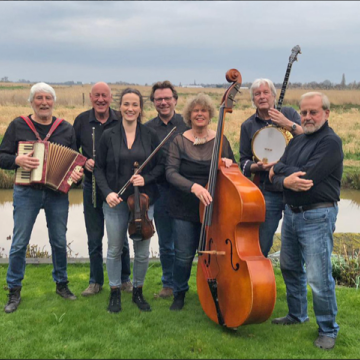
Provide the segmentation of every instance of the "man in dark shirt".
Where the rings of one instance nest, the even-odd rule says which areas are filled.
[[[68,194],[55,191],[42,184],[14,185],[13,204],[14,232],[9,257],[9,265],[7,273],[7,282],[9,290],[9,299],[4,309],[7,314],[16,311],[21,299],[20,293],[25,272],[26,258],[26,251],[37,216],[42,208],[45,213],[52,253],[53,269],[52,275],[56,285],[56,293],[66,299],[75,300],[76,296],[68,289],[67,264],[67,253],[66,236],[69,205]],[[59,122],[52,115],[53,108],[56,97],[54,89],[46,83],[38,83],[31,87],[29,98],[34,114],[28,116],[27,123],[23,118],[19,117],[13,120],[7,129],[0,147],[0,168],[10,170],[16,170],[20,167],[26,171],[31,171],[40,167],[40,160],[33,156],[34,150],[26,154],[18,154],[19,141],[29,141],[46,140],[76,150],[76,141],[73,127],[66,121]],[[84,169],[80,171],[73,170],[71,177],[75,182],[81,181]]]
[[[160,198],[155,202],[154,213],[154,218],[159,241],[159,245],[160,259],[163,273],[162,278],[163,287],[158,295],[163,298],[173,296],[173,270],[175,254],[174,249],[173,226],[173,221],[168,212],[168,207],[167,198],[172,195],[169,192],[169,185],[164,174],[158,181],[158,186],[160,194]],[[166,155],[170,144],[178,133],[182,133],[188,129],[181,115],[175,113],[175,108],[177,103],[178,95],[176,90],[172,84],[168,81],[164,81],[155,83],[152,88],[150,98],[158,112],[158,116],[144,124],[155,130],[161,142],[176,125],[176,129],[169,140],[163,145],[163,150]]]
[[[280,126],[286,130],[291,132],[294,136],[302,132],[299,115],[292,107],[284,107],[279,111],[275,109],[276,89],[272,81],[265,79],[257,79],[253,83],[250,89],[251,98],[254,106],[256,107],[256,113],[249,118],[241,125],[240,140],[240,167],[244,175],[248,177],[254,172],[259,179],[258,185],[264,196],[266,205],[266,213],[265,222],[260,225],[259,234],[260,247],[265,257],[267,257],[273,243],[273,238],[279,222],[282,217],[282,212],[284,208],[282,196],[282,185],[277,188],[270,183],[268,178],[269,170],[275,163],[255,162],[252,146],[252,141],[256,132],[261,129],[269,125],[274,124]]]
[[[91,296],[101,291],[104,282],[102,242],[104,234],[104,216],[102,207],[103,199],[100,191],[96,184],[95,197],[95,204],[93,204],[93,200],[92,177],[95,164],[96,152],[103,131],[118,124],[118,119],[114,110],[109,107],[112,100],[111,88],[105,82],[98,82],[92,88],[90,94],[90,98],[92,105],[92,109],[84,112],[77,116],[74,122],[74,127],[76,135],[76,142],[77,146],[88,159],[85,165],[85,177],[83,185],[83,198],[85,222],[88,239],[88,247],[90,262],[90,278],[88,288],[82,292],[82,296]],[[128,239],[125,240],[122,256],[122,275],[121,273],[122,284],[121,289],[127,292],[132,292],[132,284],[130,280],[130,260]],[[95,154],[93,151],[93,130],[95,133]]]
[[[270,171],[270,179],[275,185],[280,182],[284,186],[285,210],[281,234],[282,241],[280,256],[280,265],[286,286],[289,312],[285,317],[277,318],[271,322],[275,324],[290,325],[308,321],[307,306],[307,280],[312,290],[314,311],[319,329],[319,335],[314,343],[318,348],[329,349],[334,347],[339,328],[336,322],[337,307],[335,291],[335,282],[332,276],[331,254],[333,247],[333,235],[338,209],[337,203],[340,199],[340,187],[343,168],[343,153],[341,140],[328,125],[328,118],[330,111],[330,104],[328,99],[324,94],[316,92],[303,94],[300,100],[301,125],[305,133],[291,140],[281,159]]]

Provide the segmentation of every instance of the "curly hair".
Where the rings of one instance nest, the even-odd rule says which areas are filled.
[[[183,109],[182,114],[185,122],[187,126],[191,127],[191,113],[196,105],[200,105],[207,110],[208,110],[210,119],[214,117],[215,115],[215,108],[210,97],[210,96],[207,95],[203,93],[199,93],[194,97],[188,99]]]
[[[155,83],[152,87],[150,98],[151,101],[154,102],[154,94],[156,90],[161,89],[165,89],[169,88],[172,91],[174,99],[178,100],[178,95],[173,85],[170,81],[166,80],[162,82],[160,81]]]

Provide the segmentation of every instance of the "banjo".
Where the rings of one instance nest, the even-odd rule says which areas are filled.
[[[260,161],[266,163],[278,162],[283,154],[287,145],[293,136],[290,132],[279,126],[272,124],[260,129],[254,134],[251,145],[253,155],[256,162]],[[293,62],[297,61],[297,57],[301,52],[300,46],[296,45],[292,49],[280,95],[276,108],[279,112],[281,110],[283,101],[287,87]]]

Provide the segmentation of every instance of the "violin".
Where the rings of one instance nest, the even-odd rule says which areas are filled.
[[[240,72],[235,69],[230,69],[226,75],[227,81],[232,83],[225,93],[220,107],[218,127],[215,139],[208,184],[208,190],[213,199],[212,203],[205,208],[200,201],[200,218],[202,222],[198,251],[197,280],[197,289],[200,302],[205,313],[211,320],[225,327],[236,328],[242,325],[263,322],[269,318],[275,306],[276,292],[275,278],[271,261],[263,256],[259,242],[259,226],[265,219],[265,201],[263,195],[256,185],[241,173],[237,164],[227,168],[221,163],[221,155],[225,115],[232,112],[235,95],[240,91],[242,77]]]
[[[138,186],[134,186],[134,194],[130,195],[127,201],[128,206],[130,213],[130,219],[128,227],[128,230],[130,238],[135,241],[139,241],[149,239],[154,235],[155,231],[153,223],[148,217],[149,201],[149,197],[145,194],[140,192]],[[137,174],[139,166],[138,162],[134,162],[134,173]]]

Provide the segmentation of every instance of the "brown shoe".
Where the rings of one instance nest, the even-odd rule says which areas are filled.
[[[133,291],[133,286],[131,282],[132,281],[128,281],[126,282],[121,284],[121,288],[120,286],[121,291],[127,292],[128,293],[132,293]]]
[[[173,290],[172,288],[164,287],[164,289],[163,287],[159,293],[159,297],[164,298],[172,297],[173,295]]]
[[[89,296],[94,295],[98,293],[102,290],[102,286],[99,284],[95,283],[91,283],[86,290],[83,291],[81,295],[84,296]]]

